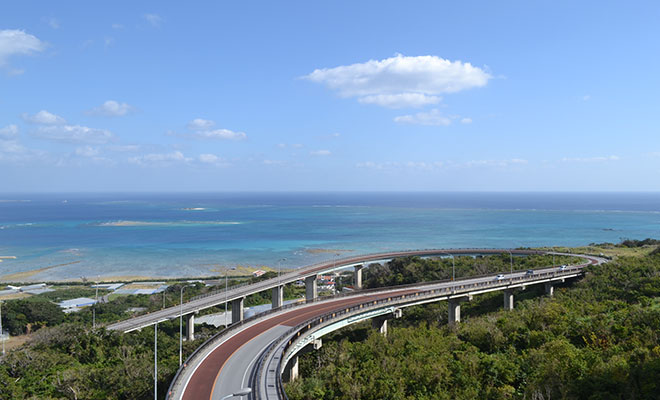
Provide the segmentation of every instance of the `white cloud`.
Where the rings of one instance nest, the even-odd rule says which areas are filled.
[[[123,116],[135,110],[133,107],[126,103],[120,103],[116,101],[112,100],[108,100],[98,107],[93,108],[89,113],[94,115],[111,116]]]
[[[19,130],[17,126],[13,124],[12,124],[0,129],[0,138],[9,139],[13,138],[17,136],[18,136]]]
[[[591,98],[591,96],[589,95],[584,95],[582,98],[583,101],[589,101]]]
[[[357,97],[359,102],[393,107],[417,107],[428,104],[436,104],[441,100],[437,95],[444,93],[453,93],[472,88],[485,86],[492,76],[482,69],[460,61],[449,61],[436,56],[421,56],[411,57],[397,55],[394,57],[332,68],[317,69],[302,78],[323,84],[345,97]]]
[[[144,19],[148,22],[154,27],[159,27],[162,23],[164,21],[163,18],[156,14],[144,14]]]
[[[514,165],[524,165],[528,164],[528,160],[515,158],[514,159],[502,160],[473,160],[463,163],[459,163],[455,165],[458,167],[506,167]]]
[[[471,118],[470,118],[464,117],[466,118],[463,118],[459,121],[463,124],[471,124],[473,122]]]
[[[75,154],[80,156],[87,157],[93,157],[98,155],[99,154],[99,150],[97,147],[93,147],[88,145],[87,146],[83,146],[75,148]]]
[[[208,120],[200,118],[196,118],[188,123],[188,128],[192,130],[208,130],[212,128],[215,124],[215,122],[211,120]]]
[[[197,158],[200,163],[213,165],[216,166],[229,166],[230,164],[224,159],[214,154],[200,154]]]
[[[43,21],[47,23],[50,27],[54,29],[58,29],[60,26],[59,20],[53,17],[48,17],[50,18],[44,18]]]
[[[616,161],[620,160],[620,157],[615,155],[611,155],[609,156],[584,157],[565,157],[560,161],[567,162],[599,162],[612,161]]]
[[[213,130],[203,131],[196,132],[191,136],[204,139],[212,139],[235,140],[242,140],[247,138],[246,134],[242,132],[236,132],[226,129],[217,129]]]
[[[331,155],[331,151],[327,150],[315,150],[317,151],[312,151],[311,150],[310,155],[319,156],[327,156]]]
[[[11,56],[18,55],[29,55],[34,53],[43,51],[46,47],[45,43],[40,40],[36,37],[21,30],[0,30],[0,67],[7,65],[8,60]]]
[[[297,148],[303,148],[304,146],[305,145],[298,143],[294,143],[296,144],[292,144],[292,147]]]
[[[380,170],[398,170],[402,169],[409,170],[420,170],[427,171],[442,169],[446,163],[440,161],[428,162],[413,161],[401,162],[378,162],[368,161],[355,164],[357,168]]]
[[[72,143],[78,143],[101,144],[106,143],[114,139],[114,135],[109,130],[90,128],[85,126],[75,125],[48,125],[46,126],[40,126],[36,132],[37,136],[43,139]]]
[[[210,139],[233,140],[243,140],[247,138],[247,135],[243,132],[238,132],[227,129],[210,129],[215,125],[215,121],[198,118],[188,122],[188,128],[195,132],[185,135],[180,135],[182,136],[191,137],[199,139]]]
[[[419,107],[430,104],[436,104],[441,102],[442,98],[438,96],[431,96],[421,93],[402,93],[398,94],[386,94],[370,95],[358,98],[358,101],[363,104],[374,104],[390,108]]]
[[[140,150],[142,146],[136,145],[111,145],[104,147],[108,150],[116,152],[136,152]]]
[[[212,164],[217,162],[221,159],[219,157],[213,154],[200,154],[198,157],[199,161],[205,163],[210,163]]]
[[[408,115],[398,116],[394,118],[394,121],[398,123],[413,124],[425,125],[430,126],[449,126],[452,122],[452,118],[441,113],[441,111],[437,109],[433,109],[428,112],[423,112],[417,113],[413,115]]]
[[[122,24],[114,23],[110,26],[114,29],[115,29],[119,30],[124,28],[124,26]]]
[[[66,124],[66,120],[59,116],[51,113],[45,110],[42,110],[33,115],[29,115],[28,113],[23,113],[21,116],[26,122],[35,124],[44,125],[61,125]]]
[[[182,152],[178,151],[176,151],[169,153],[152,153],[130,158],[129,161],[130,162],[143,165],[180,163],[181,162],[186,163],[192,161],[192,159],[184,156]]]
[[[0,153],[12,153],[16,154],[23,153],[26,151],[25,147],[16,140],[6,140],[0,139]]]

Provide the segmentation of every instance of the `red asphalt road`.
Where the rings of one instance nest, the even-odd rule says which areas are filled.
[[[182,397],[183,400],[211,399],[215,381],[227,360],[241,347],[260,334],[277,325],[294,326],[307,320],[317,315],[352,306],[372,300],[391,297],[391,293],[379,294],[319,303],[319,304],[299,309],[294,309],[289,312],[279,315],[256,324],[240,332],[229,339],[213,351],[209,355],[195,371],[188,384]],[[397,294],[415,293],[419,290],[408,290],[406,291],[396,291]]]

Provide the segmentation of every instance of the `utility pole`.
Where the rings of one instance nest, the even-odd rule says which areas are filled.
[[[2,341],[2,354],[4,357],[5,353],[5,338],[3,333],[2,324],[2,301],[0,301],[0,341]]]
[[[93,328],[95,328],[95,310],[97,306],[98,300],[98,282],[95,282],[95,302],[93,308]]]
[[[157,371],[157,322],[154,326],[154,400],[157,400],[157,386],[158,382]]]

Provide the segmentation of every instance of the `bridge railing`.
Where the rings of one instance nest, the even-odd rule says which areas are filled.
[[[533,275],[526,275],[499,280],[486,281],[434,289],[412,293],[392,296],[382,299],[372,300],[314,317],[301,323],[282,334],[279,339],[273,342],[267,349],[264,356],[260,357],[260,362],[257,366],[258,371],[255,375],[255,381],[252,387],[256,389],[255,398],[265,398],[260,384],[265,370],[263,363],[275,350],[279,351],[279,359],[276,371],[276,389],[281,399],[288,399],[283,389],[281,377],[283,360],[287,359],[290,350],[305,338],[305,333],[316,330],[319,325],[328,325],[331,321],[345,319],[352,315],[361,314],[371,310],[381,308],[385,305],[399,305],[407,303],[414,303],[424,299],[454,295],[466,294],[476,289],[495,286],[506,287],[515,282],[527,281],[531,284],[540,279],[570,275],[580,272],[587,263],[574,267],[569,267],[562,271],[554,271],[538,273]],[[284,347],[280,346],[286,341]]]

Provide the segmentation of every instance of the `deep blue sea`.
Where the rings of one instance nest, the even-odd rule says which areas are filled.
[[[235,266],[277,266],[278,260],[285,259],[281,266],[292,268],[341,256],[401,249],[466,247],[575,246],[598,242],[617,242],[624,238],[641,239],[648,237],[660,238],[660,193],[212,193],[200,194],[44,194],[0,195],[0,256],[17,256],[0,262],[0,280],[12,273],[48,268],[29,278],[34,281],[135,275],[160,277],[220,275],[224,268]]]

